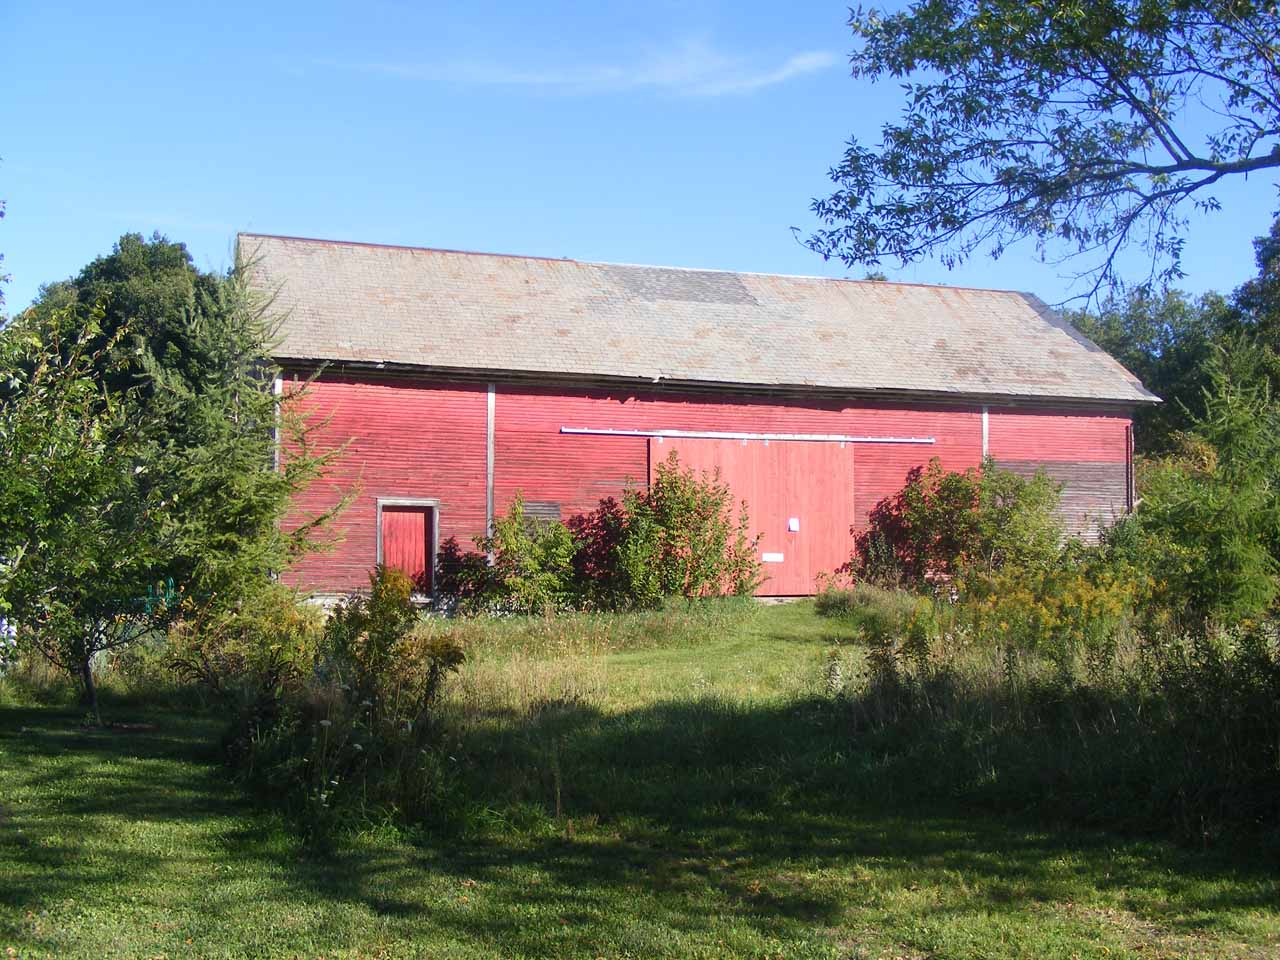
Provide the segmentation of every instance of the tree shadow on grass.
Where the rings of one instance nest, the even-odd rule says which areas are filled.
[[[292,915],[300,902],[320,909],[335,944],[353,935],[334,918],[350,914],[385,924],[388,935],[410,939],[444,935],[531,957],[604,949],[645,949],[637,929],[696,938],[715,937],[725,923],[782,939],[840,926],[857,905],[919,887],[947,890],[930,914],[1025,914],[1031,904],[1068,902],[1095,890],[1140,912],[1150,910],[1153,897],[1128,893],[1158,888],[1164,926],[1213,931],[1222,911],[1276,910],[1278,887],[1271,865],[1236,856],[1201,855],[1160,844],[983,815],[954,800],[876,791],[877,756],[857,751],[839,716],[821,701],[757,705],[698,700],[666,702],[611,715],[577,702],[547,704],[532,717],[492,714],[466,734],[460,774],[485,807],[488,826],[420,844],[356,842],[327,858],[308,857],[273,817],[252,810],[216,762],[217,716],[158,715],[154,731],[84,731],[73,712],[0,709],[0,771],[10,787],[0,793],[0,861],[19,865],[0,887],[0,906],[19,914],[53,902],[90,900],[123,877],[157,875],[184,857],[201,876],[215,863],[235,875],[266,876],[261,909]],[[210,883],[197,906],[205,922],[232,923],[243,907],[241,889]],[[123,822],[186,829],[186,845],[178,849],[120,837]],[[551,816],[557,791],[562,815]]]
[[[1070,898],[1082,884],[1111,892],[1154,883],[1197,915],[1223,909],[1280,908],[1280,888],[1273,864],[1262,852],[1238,849],[1194,852],[1158,842],[982,809],[961,794],[934,792],[904,779],[900,758],[880,755],[876,746],[859,744],[843,714],[824,699],[749,705],[712,698],[663,702],[618,714],[603,714],[583,704],[560,704],[521,726],[520,717],[478,725],[465,751],[477,761],[468,773],[493,796],[550,809],[553,786],[565,817],[588,817],[604,825],[619,824],[657,850],[684,849],[690,863],[714,857],[767,869],[801,861],[813,873],[865,862],[890,863],[943,880],[948,872],[983,882],[1000,908],[1000,887],[1019,891],[1015,899],[1053,900]],[[823,910],[815,905],[810,917],[820,920]]]

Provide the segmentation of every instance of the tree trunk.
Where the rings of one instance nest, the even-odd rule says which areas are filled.
[[[81,663],[81,677],[83,686],[82,697],[82,702],[92,713],[95,721],[98,726],[102,725],[96,686],[92,671],[91,656],[87,656]]]

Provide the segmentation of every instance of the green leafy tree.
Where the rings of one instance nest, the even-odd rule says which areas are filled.
[[[155,571],[156,576],[182,585],[192,603],[233,603],[312,546],[312,534],[334,511],[286,528],[280,524],[293,494],[316,476],[332,454],[313,456],[310,441],[311,427],[297,411],[301,391],[277,394],[273,387],[278,371],[270,360],[277,322],[269,299],[256,292],[249,282],[247,264],[239,263],[225,277],[196,270],[184,245],[159,236],[124,235],[109,255],[97,258],[71,280],[46,286],[24,316],[34,322],[54,311],[79,319],[87,350],[95,359],[95,373],[109,396],[132,394],[141,429],[147,431],[149,462],[142,474],[146,495],[165,504],[169,553]],[[276,467],[277,441],[289,452]]]
[[[25,424],[26,484],[0,487],[0,512],[13,524],[11,540],[0,540],[0,556],[30,558],[3,590],[19,627],[46,656],[80,676],[89,700],[94,700],[92,662],[96,653],[123,646],[160,626],[159,614],[209,617],[236,607],[314,543],[312,533],[332,512],[284,526],[292,496],[320,473],[328,457],[310,454],[310,425],[294,410],[300,392],[277,392],[270,356],[275,328],[270,303],[254,293],[242,262],[223,278],[195,271],[182,245],[127,235],[109,257],[99,258],[72,281],[44,288],[40,299],[9,324],[0,398],[6,412]],[[100,442],[71,448],[79,457],[64,458],[74,477],[42,476],[41,453],[49,444],[75,441],[59,433],[77,423]],[[56,416],[58,392],[42,384],[76,383],[77,419]],[[24,516],[31,510],[46,518],[36,550],[20,535]]]
[[[1013,242],[1032,240],[1043,256],[1076,257],[1094,292],[1115,279],[1116,257],[1131,244],[1150,255],[1152,280],[1178,278],[1188,208],[1218,209],[1211,189],[1221,180],[1280,166],[1280,21],[1275,4],[1233,0],[1034,0],[918,0],[899,12],[857,9],[850,21],[859,45],[851,57],[854,77],[903,80],[906,99],[901,118],[884,126],[878,146],[852,141],[830,175],[838,189],[812,206],[824,226],[808,240],[812,249],[850,264],[875,265],[888,256],[906,263],[932,255],[951,267],[981,251],[997,257]]]
[[[24,313],[40,317],[56,310],[84,319],[98,310],[97,331],[87,345],[98,358],[98,370],[113,391],[138,386],[143,397],[149,396],[153,387],[146,376],[145,364],[150,361],[197,384],[212,361],[203,349],[211,340],[201,336],[202,322],[215,310],[223,277],[196,269],[185,246],[155,233],[149,240],[136,233],[122,235],[110,254],[95,259],[71,279],[44,285],[35,301]],[[101,348],[110,342],[110,352]]]
[[[1165,454],[1177,446],[1177,434],[1190,428],[1195,414],[1202,412],[1204,393],[1210,381],[1207,365],[1224,336],[1236,326],[1235,314],[1225,297],[1211,293],[1194,300],[1176,289],[1157,293],[1139,288],[1121,296],[1108,298],[1097,312],[1080,311],[1068,316],[1072,323],[1131,371],[1164,402],[1156,405],[1145,405],[1134,412],[1135,449],[1144,454]]]
[[[98,373],[113,341],[96,352],[87,345],[99,332],[95,325],[56,311],[40,322],[18,321],[0,331],[0,365],[10,390],[0,405],[0,444],[6,465],[0,473],[0,593],[6,613],[19,625],[19,641],[24,648],[33,648],[82,681],[85,704],[99,716],[91,662],[98,653],[121,647],[164,625],[172,611],[171,599],[155,589],[154,573],[171,547],[166,537],[166,503],[154,497],[144,476],[151,456],[148,426],[132,392],[113,394],[103,389]]]
[[[1200,633],[1266,615],[1280,592],[1280,407],[1257,373],[1258,347],[1237,347],[1235,352],[1222,351],[1209,365],[1211,381],[1203,409],[1189,433],[1182,435],[1179,452],[1148,464],[1140,476],[1140,501],[1137,511],[1114,530],[1109,545],[1115,557],[1145,577],[1153,604],[1173,625]]]

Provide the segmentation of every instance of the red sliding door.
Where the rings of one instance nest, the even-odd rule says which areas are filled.
[[[762,596],[790,596],[816,593],[818,574],[830,573],[849,560],[853,545],[851,530],[856,521],[854,509],[854,446],[834,442],[668,438],[650,440],[651,474],[674,450],[682,466],[710,472],[717,470],[738,500],[746,500],[752,533],[760,533],[759,556],[764,582],[756,593]]]

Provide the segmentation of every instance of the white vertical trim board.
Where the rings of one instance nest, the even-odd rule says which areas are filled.
[[[982,439],[982,456],[984,459],[989,456],[989,411],[987,406],[983,405],[981,409]]]
[[[273,381],[273,394],[277,399],[274,412],[275,422],[272,429],[273,449],[273,469],[278,472],[281,465],[281,444],[282,440],[280,426],[282,412],[280,399],[283,394],[283,377],[277,376]]]
[[[487,387],[486,416],[486,529],[487,535],[492,536],[495,512],[495,428],[496,385],[490,382]]]

